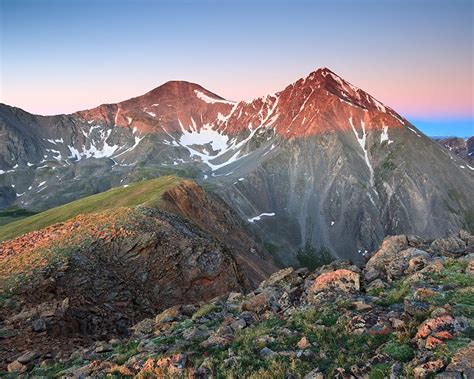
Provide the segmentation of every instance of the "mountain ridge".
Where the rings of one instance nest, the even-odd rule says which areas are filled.
[[[334,255],[359,261],[366,251],[372,251],[386,234],[414,233],[429,238],[456,232],[460,227],[473,228],[474,203],[469,193],[472,189],[474,168],[439,146],[390,108],[327,69],[319,69],[287,86],[281,91],[246,102],[230,102],[191,82],[171,81],[140,96],[115,104],[104,105],[69,115],[41,117],[13,110],[5,106],[0,107],[0,133],[6,137],[0,145],[0,207],[6,208],[13,205],[36,212],[137,180],[171,174],[190,177],[214,187],[217,194],[259,233],[260,237],[275,246],[284,261],[293,262],[297,249],[307,244],[330,249]]]

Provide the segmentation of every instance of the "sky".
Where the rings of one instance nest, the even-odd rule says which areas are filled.
[[[185,80],[197,83],[227,99],[246,100],[283,89],[290,83],[320,67],[327,67],[397,111],[429,135],[474,135],[474,0],[286,0],[187,0],[160,1],[144,0],[0,0],[0,101],[39,114],[69,113],[138,96],[170,80]]]

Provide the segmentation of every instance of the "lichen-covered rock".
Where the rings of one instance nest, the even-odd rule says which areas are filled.
[[[316,293],[324,291],[340,291],[344,292],[359,291],[360,289],[360,276],[358,273],[345,269],[340,269],[338,270],[324,273],[318,276],[314,281],[308,291]]]
[[[466,250],[466,242],[460,238],[455,236],[450,236],[450,237],[438,239],[435,239],[430,246],[430,248],[434,253],[443,255],[452,256],[456,256],[464,254]]]
[[[427,319],[420,325],[414,339],[424,338],[428,337],[430,334],[435,333],[441,331],[450,331],[454,332],[455,330],[459,328],[455,319],[455,318],[450,315],[446,315],[435,318]]]
[[[460,349],[452,358],[450,364],[446,368],[446,373],[454,373],[458,375],[463,378],[474,378],[474,341],[472,341],[465,347]]]
[[[260,284],[260,288],[264,288],[269,287],[283,285],[288,285],[297,280],[298,276],[295,271],[293,267],[289,267],[278,271],[272,274],[269,278],[265,280]]]
[[[154,332],[155,328],[155,321],[152,319],[143,319],[131,328],[134,332],[134,334],[139,335],[137,336],[151,334]]]
[[[420,325],[416,334],[414,340],[418,345],[420,347],[424,347],[430,350],[441,344],[444,344],[446,340],[452,339],[454,335],[468,327],[464,321],[453,317],[447,314],[439,317],[427,319]]]
[[[444,363],[442,359],[438,359],[438,360],[428,362],[418,366],[413,369],[413,373],[415,378],[418,379],[422,379],[428,377],[428,376],[437,372],[443,368],[445,364]]]
[[[250,311],[259,314],[270,308],[271,294],[268,292],[262,292],[262,293],[252,296],[248,298],[242,302],[240,307],[241,311]]]
[[[155,317],[155,323],[158,324],[169,323],[176,320],[181,314],[181,306],[177,305],[176,305],[165,310],[159,314]]]
[[[369,273],[375,271],[381,272],[385,272],[388,264],[396,258],[397,254],[404,249],[408,248],[408,240],[406,235],[399,235],[397,236],[391,236],[387,237],[383,240],[381,245],[377,251],[372,256],[367,263],[364,270],[365,273]],[[364,275],[367,277],[367,274]]]
[[[9,363],[7,366],[7,371],[11,373],[15,373],[18,374],[23,373],[27,371],[27,366],[17,361],[16,361]]]
[[[268,281],[245,295],[236,292],[187,305],[176,305],[136,324],[132,336],[100,341],[64,355],[42,354],[40,358],[23,358],[18,353],[7,362],[32,377],[46,372],[51,365],[51,372],[56,372],[61,364],[61,375],[67,377],[98,377],[117,376],[134,377],[207,378],[218,372],[221,377],[271,377],[346,378],[389,377],[393,379],[404,377],[427,378],[439,374],[440,379],[461,379],[472,376],[473,347],[471,330],[467,327],[472,322],[469,303],[472,290],[472,281],[466,268],[467,256],[451,258],[436,255],[423,269],[410,270],[410,260],[427,256],[413,248],[403,248],[398,252],[404,258],[401,266],[391,265],[393,277],[385,282],[376,279],[367,285],[360,285],[360,270],[347,262],[337,262],[318,268],[311,272],[288,269],[277,273]],[[0,332],[0,343],[11,338],[7,324]],[[418,247],[426,249],[426,241],[418,241]],[[383,283],[377,288],[370,288],[379,281]],[[89,362],[86,366],[77,362]]]
[[[405,276],[408,272],[412,273],[420,270],[425,267],[431,258],[430,254],[422,250],[415,248],[409,248],[399,252],[399,253],[390,260],[386,266],[386,272],[389,279],[396,279]]]

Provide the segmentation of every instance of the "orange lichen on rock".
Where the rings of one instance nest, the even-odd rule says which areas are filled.
[[[311,292],[318,292],[326,290],[338,290],[346,292],[349,292],[354,290],[359,291],[360,289],[360,275],[352,271],[345,269],[340,269],[335,271],[324,273],[318,276],[314,281],[310,289]]]

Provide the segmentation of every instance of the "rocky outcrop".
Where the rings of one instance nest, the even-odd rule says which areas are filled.
[[[0,243],[0,289],[2,297],[0,337],[4,350],[0,364],[5,366],[8,360],[28,345],[42,355],[51,352],[69,351],[78,344],[84,344],[97,339],[109,339],[129,334],[132,325],[169,307],[208,300],[231,291],[244,292],[256,287],[255,282],[263,279],[275,270],[271,260],[263,261],[265,256],[259,242],[247,232],[237,217],[221,202],[211,200],[202,189],[190,181],[183,181],[174,193],[174,203],[167,199],[170,212],[146,206],[131,208],[117,208],[94,214],[77,216],[63,223],[52,225],[44,229],[28,233],[15,239]],[[171,205],[186,203],[186,195],[198,204],[208,206],[208,210],[202,214],[185,209],[172,208]],[[233,238],[220,238],[234,232],[234,238],[240,238],[240,244],[232,244]]]
[[[244,293],[234,291],[211,300],[171,307],[132,326],[132,337],[97,342],[63,357],[46,356],[34,351],[24,352],[7,364],[11,372],[42,375],[102,377],[108,375],[167,377],[258,377],[347,378],[385,377],[408,378],[470,378],[474,369],[472,357],[472,308],[470,304],[474,283],[468,268],[474,257],[466,252],[472,236],[463,231],[458,237],[465,242],[465,253],[452,254],[449,239],[438,241],[436,250],[430,250],[431,242],[412,236],[388,237],[369,261],[371,270],[361,269],[348,262],[334,262],[315,270],[287,268],[274,273],[251,292]],[[400,254],[404,261],[422,258],[425,264],[392,266]],[[376,288],[368,286],[375,281],[381,281],[384,285]],[[375,280],[372,269],[378,271]],[[415,307],[418,311],[415,317],[412,311]]]
[[[273,259],[256,240],[249,228],[231,208],[217,196],[211,193],[206,193],[201,186],[190,180],[185,180],[179,185],[175,186],[167,191],[162,196],[163,201],[162,208],[181,215],[191,220],[201,228],[228,246],[232,246],[237,262],[248,273],[247,277],[252,286],[256,286],[274,270]]]

